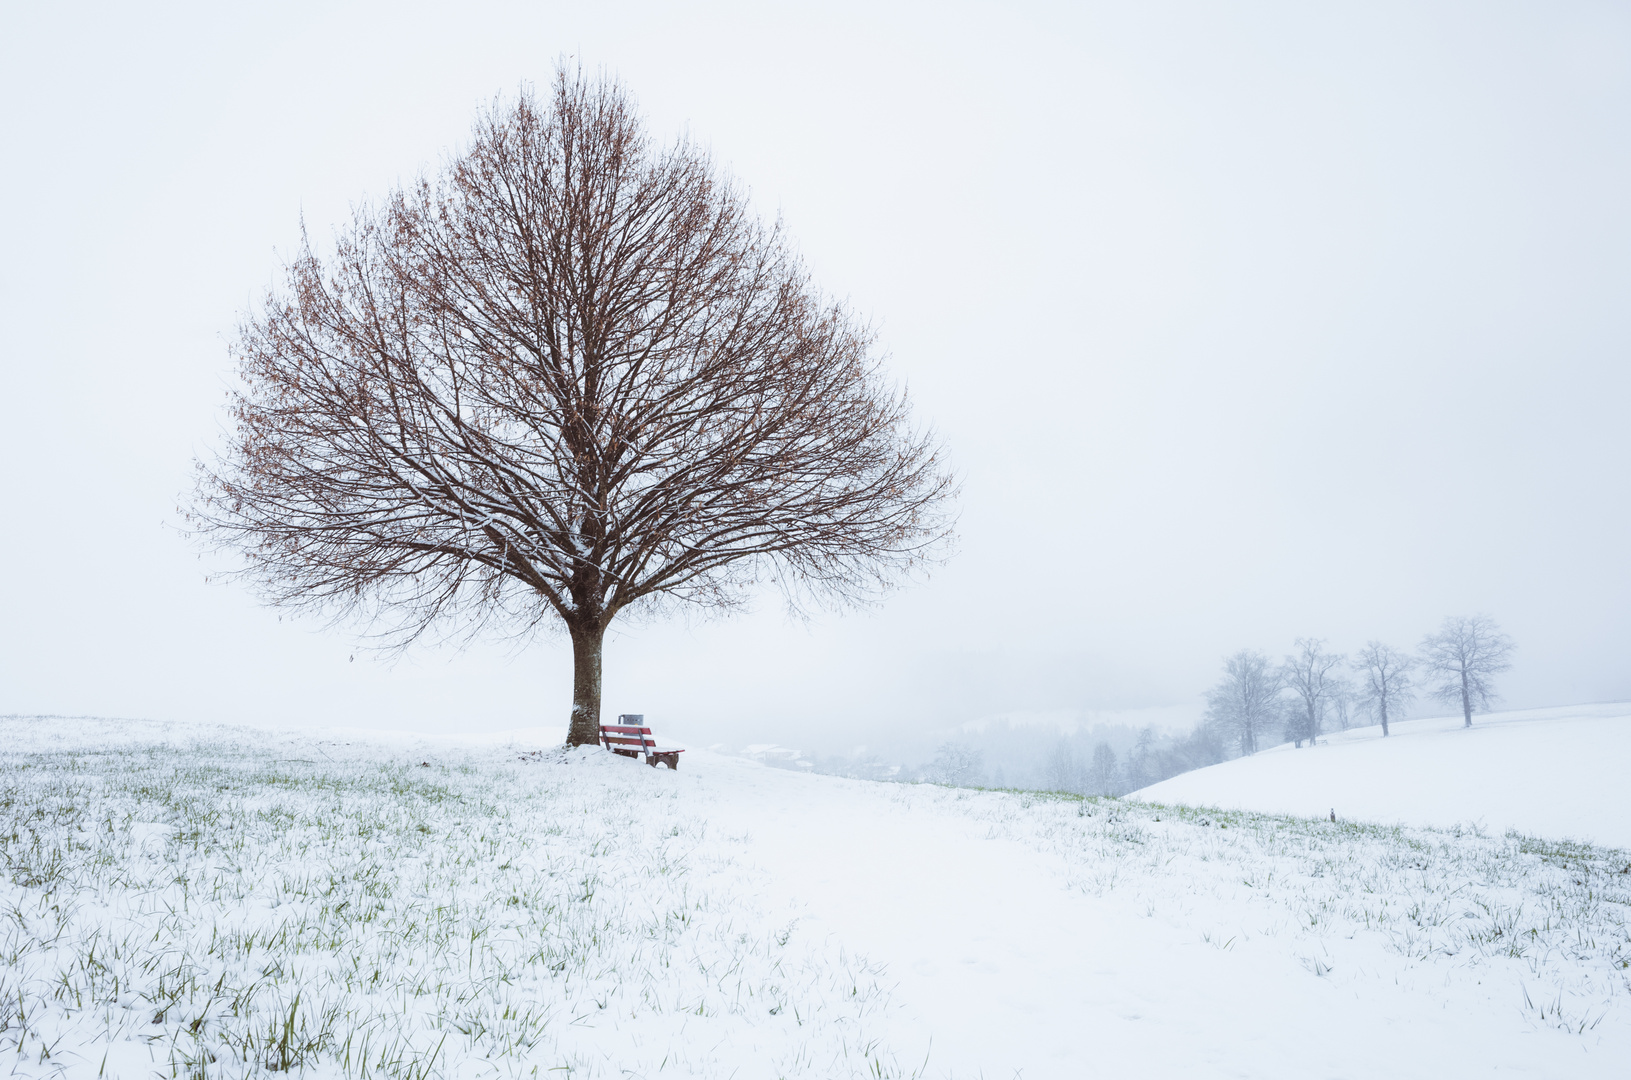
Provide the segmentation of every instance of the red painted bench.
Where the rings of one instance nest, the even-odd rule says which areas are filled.
[[[651,729],[643,725],[643,714],[624,714],[619,716],[619,724],[603,724],[600,728],[601,742],[605,748],[617,754],[636,758],[644,756],[647,764],[655,768],[659,764],[665,764],[672,770],[677,770],[679,754],[685,751],[681,748],[659,748],[652,736]]]

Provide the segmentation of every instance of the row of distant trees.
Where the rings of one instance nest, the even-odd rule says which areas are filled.
[[[1206,718],[1188,733],[1163,733],[1147,726],[1120,752],[1103,738],[1090,749],[1074,738],[1060,736],[1046,752],[1036,771],[1006,778],[1002,767],[988,771],[982,752],[965,742],[943,742],[931,761],[898,777],[957,786],[1003,785],[1008,781],[1089,795],[1116,796],[1283,741],[1312,745],[1326,730],[1350,728],[1360,717],[1380,724],[1385,737],[1391,720],[1399,719],[1419,695],[1460,704],[1465,724],[1496,701],[1495,677],[1509,669],[1513,643],[1487,615],[1447,618],[1436,633],[1426,635],[1416,650],[1410,652],[1373,639],[1351,656],[1330,651],[1322,639],[1298,638],[1293,652],[1277,664],[1262,652],[1246,649],[1224,659],[1224,678],[1208,693]],[[877,775],[854,771],[852,763],[841,768],[845,775]]]
[[[1151,726],[1140,731],[1136,743],[1123,755],[1118,755],[1107,741],[1099,740],[1089,756],[1078,756],[1067,742],[1060,740],[1050,754],[1044,767],[1044,781],[1047,789],[1103,796],[1116,796],[1145,787],[1176,775],[1221,762],[1229,757],[1223,736],[1215,726],[1204,723],[1186,734],[1160,734]]]
[[[1140,732],[1136,743],[1123,755],[1118,755],[1108,742],[1100,739],[1090,753],[1081,753],[1069,740],[1061,738],[1048,751],[1039,776],[1018,778],[1021,786],[1028,786],[1040,779],[1043,789],[1093,795],[1120,795],[1180,773],[1224,760],[1228,756],[1217,734],[1203,725],[1185,737],[1162,736],[1150,727]],[[914,778],[951,786],[1005,786],[1001,769],[989,774],[982,752],[966,744],[954,741],[940,744],[933,759],[917,770]]]
[[[1314,743],[1332,721],[1346,729],[1356,713],[1378,722],[1387,737],[1390,721],[1420,695],[1461,705],[1465,725],[1471,727],[1473,712],[1486,710],[1496,699],[1494,678],[1509,669],[1514,644],[1488,615],[1447,617],[1438,632],[1426,635],[1414,653],[1372,639],[1351,658],[1328,650],[1323,639],[1297,638],[1295,651],[1276,665],[1262,652],[1245,649],[1224,659],[1224,678],[1207,694],[1207,724],[1236,741],[1242,755],[1253,753],[1278,734],[1300,746]]]

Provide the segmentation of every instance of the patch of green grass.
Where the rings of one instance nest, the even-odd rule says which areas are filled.
[[[0,754],[0,1050],[22,1075],[52,1076],[68,1046],[86,1060],[101,1047],[103,1076],[116,1077],[135,1060],[175,1077],[249,1077],[286,1072],[413,1080],[461,1073],[606,1076],[609,1045],[643,1074],[713,1075],[705,1054],[669,1058],[661,1048],[682,1031],[713,1030],[712,1043],[763,1024],[858,1047],[888,999],[879,971],[790,932],[784,917],[755,923],[743,902],[742,870],[716,850],[703,862],[691,857],[708,828],[643,769],[564,777],[553,767],[472,758],[424,770],[369,749],[307,743],[274,748],[219,744]],[[766,1067],[787,1076],[851,1075],[816,1063],[800,1067],[792,1050]],[[641,1032],[652,1060],[629,1048],[630,1027]]]

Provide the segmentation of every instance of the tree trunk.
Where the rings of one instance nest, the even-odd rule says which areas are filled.
[[[1386,700],[1384,696],[1380,701],[1380,715],[1381,725],[1384,737],[1387,737],[1389,733],[1388,728],[1388,721]]]
[[[604,628],[596,624],[583,627],[570,627],[570,634],[573,647],[574,671],[573,703],[567,738],[567,746],[596,745],[599,739],[602,675],[602,659]]]
[[[1463,672],[1462,679],[1462,697],[1464,713],[1464,727],[1470,727],[1472,724],[1472,713],[1466,675]]]

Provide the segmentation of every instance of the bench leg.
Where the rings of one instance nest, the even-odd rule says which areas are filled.
[[[654,768],[660,763],[668,766],[671,771],[677,771],[678,756],[676,752],[666,754],[653,754],[648,757],[648,763]]]

